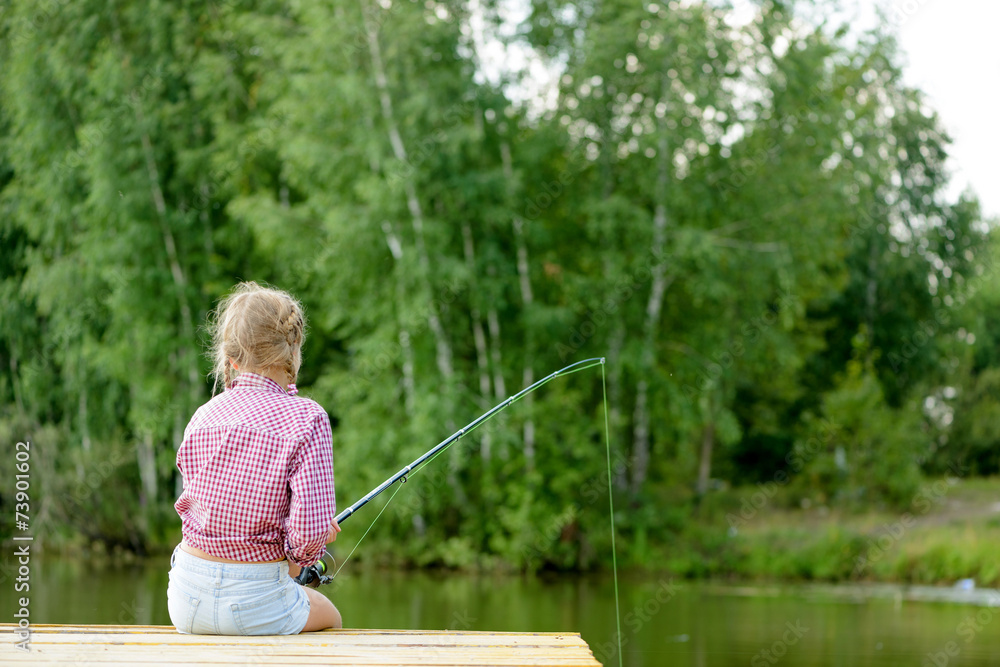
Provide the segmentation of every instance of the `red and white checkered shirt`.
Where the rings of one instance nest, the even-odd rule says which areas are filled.
[[[240,373],[233,385],[198,409],[185,429],[184,440],[177,453],[177,465],[183,477],[183,491],[175,504],[186,543],[217,557],[246,562],[275,561],[286,557],[302,566],[309,566],[321,558],[336,509],[335,505],[331,425],[326,411],[312,399],[295,396],[294,384],[287,393],[275,381],[255,373]]]

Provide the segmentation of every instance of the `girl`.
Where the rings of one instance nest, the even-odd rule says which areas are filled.
[[[305,325],[301,305],[287,293],[246,282],[221,302],[211,321],[216,389],[222,382],[224,390],[198,409],[188,424],[176,458],[183,480],[183,491],[174,506],[182,521],[183,540],[174,551],[169,575],[168,610],[172,622],[181,633],[240,635],[292,634],[342,626],[341,616],[333,604],[318,591],[295,584],[292,577],[319,559],[340,530],[335,515],[331,425],[326,411],[313,400],[296,396],[295,382],[300,365]]]

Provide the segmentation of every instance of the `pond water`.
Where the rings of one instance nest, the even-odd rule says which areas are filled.
[[[1000,665],[1000,607],[906,600],[906,589],[879,588],[875,597],[858,588],[791,586],[745,586],[689,583],[664,577],[625,577],[620,580],[623,664],[630,667],[677,666],[716,667],[781,665],[791,667],[894,667],[902,665],[973,666]],[[618,665],[612,579],[606,576],[519,577],[366,570],[348,566],[333,584],[322,589],[335,601],[349,627],[514,631],[579,631],[605,665]],[[115,569],[92,567],[85,563],[44,560],[32,562],[30,609],[33,623],[170,624],[166,607],[167,559],[151,559],[143,564]],[[0,589],[0,620],[10,623],[14,612],[13,582],[8,576]],[[1000,594],[987,593],[980,602],[1000,603]]]

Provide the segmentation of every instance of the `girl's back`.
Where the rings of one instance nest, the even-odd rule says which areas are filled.
[[[182,522],[183,541],[173,553],[168,588],[168,612],[179,632],[201,634],[288,634],[341,626],[340,614],[328,599],[316,591],[298,586],[290,576],[320,559],[337,532],[332,455],[332,433],[328,415],[316,401],[296,396],[295,381],[300,365],[305,326],[301,305],[286,293],[245,282],[220,304],[212,324],[216,383],[225,389],[196,411],[188,425],[176,457],[184,488],[174,506]]]
[[[184,490],[174,507],[182,519],[185,542],[218,557],[258,563],[286,557],[286,536],[294,546],[287,555],[298,564],[309,564],[322,555],[335,507],[331,431],[328,415],[315,401],[287,393],[271,379],[252,373],[243,373],[222,393],[200,408],[190,422],[176,460],[184,480]],[[293,496],[298,500],[296,507],[290,507]]]

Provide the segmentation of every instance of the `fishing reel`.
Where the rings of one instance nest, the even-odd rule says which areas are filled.
[[[326,574],[336,566],[336,562],[328,553],[324,553],[320,560],[310,566],[302,568],[298,576],[294,577],[294,581],[301,585],[313,588],[317,588],[321,585],[327,584],[333,582],[333,577]],[[327,564],[327,558],[330,558],[331,564]]]

